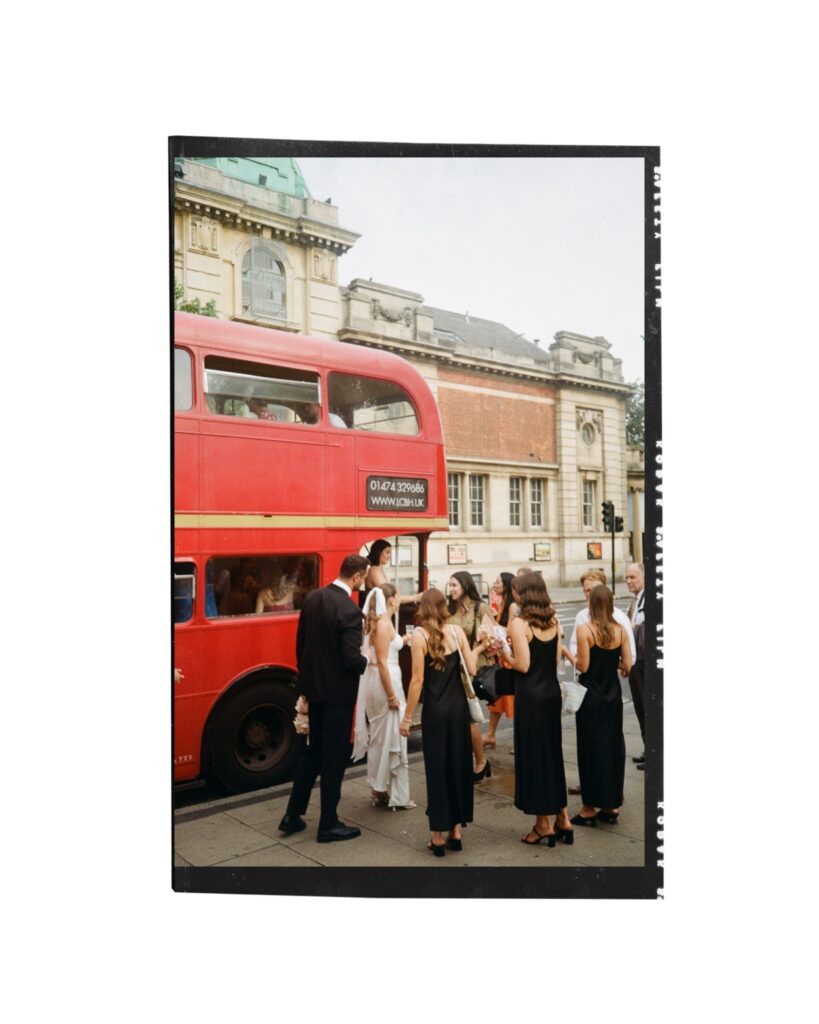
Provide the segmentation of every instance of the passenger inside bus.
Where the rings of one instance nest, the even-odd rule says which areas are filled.
[[[265,560],[262,567],[262,586],[257,595],[255,609],[256,614],[286,611],[293,611],[293,582],[285,578],[279,565],[269,560]]]
[[[250,397],[247,403],[250,412],[259,419],[271,421],[276,421],[277,417],[270,411],[267,402],[257,397]]]
[[[321,407],[318,403],[309,402],[302,404],[299,410],[299,416],[302,423],[313,424],[319,423]],[[328,415],[330,425],[343,428],[347,428],[347,423],[336,413],[331,411]]]
[[[248,556],[209,559],[206,570],[206,602],[205,613],[208,618],[228,616],[261,615],[299,611],[308,593],[318,586],[318,559],[313,555],[268,555],[261,558]]]

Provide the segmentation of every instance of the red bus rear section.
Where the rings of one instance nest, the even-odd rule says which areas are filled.
[[[415,536],[419,545],[419,590],[426,586],[425,556],[428,533],[447,528],[446,472],[441,423],[434,397],[418,370],[392,353],[179,312],[175,318],[174,543],[174,665],[184,674],[174,693],[174,761],[176,781],[214,776],[234,792],[257,788],[289,778],[300,742],[292,727],[296,692],[295,638],[300,607],[306,593],[335,579],[342,559],[380,537]]]

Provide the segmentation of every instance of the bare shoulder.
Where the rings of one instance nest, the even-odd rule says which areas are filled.
[[[425,629],[419,626],[415,628],[412,637],[411,646],[413,648],[426,651],[427,645],[427,635]]]
[[[388,581],[383,569],[380,566],[372,565],[367,574],[367,583],[370,588],[382,585]]]

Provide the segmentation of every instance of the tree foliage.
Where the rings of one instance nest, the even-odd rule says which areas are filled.
[[[645,441],[645,383],[639,380],[631,383],[633,390],[627,399],[626,408],[626,441],[629,446],[644,447]]]
[[[184,288],[179,282],[174,281],[174,309],[180,311],[213,317],[217,317],[215,300],[210,300],[203,307],[198,297],[191,300],[182,301],[184,293]]]

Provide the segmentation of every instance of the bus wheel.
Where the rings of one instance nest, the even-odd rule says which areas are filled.
[[[240,688],[218,711],[212,725],[210,744],[210,761],[217,778],[229,790],[237,792],[266,787],[290,778],[298,750],[297,737],[293,726],[296,692],[283,684],[259,681]]]

